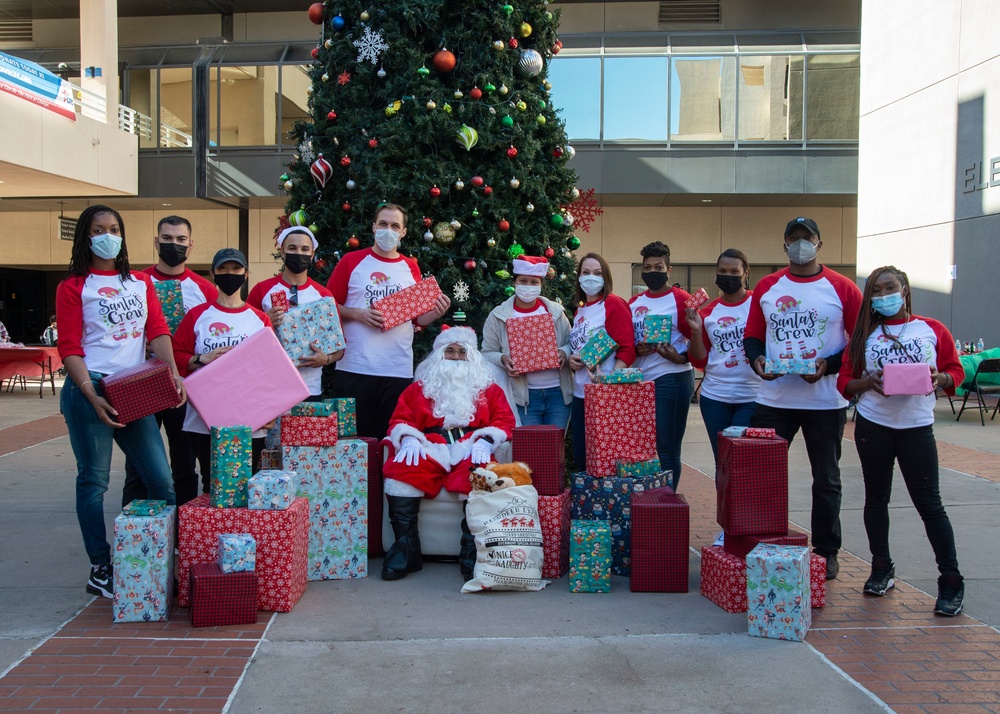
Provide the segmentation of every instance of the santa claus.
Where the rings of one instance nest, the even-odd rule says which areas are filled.
[[[494,382],[487,364],[478,350],[475,331],[467,327],[445,327],[435,340],[432,352],[416,370],[415,381],[402,394],[391,418],[388,437],[396,450],[396,457],[384,466],[385,486],[390,520],[396,540],[385,556],[381,576],[384,580],[396,580],[423,568],[417,521],[421,498],[434,498],[442,488],[461,494],[470,493],[469,473],[473,466],[490,462],[497,446],[508,440],[515,425],[515,419],[504,392]],[[474,540],[463,518],[460,561],[463,577],[471,579],[476,557]]]

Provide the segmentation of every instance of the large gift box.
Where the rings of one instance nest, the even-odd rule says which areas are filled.
[[[434,309],[436,302],[442,293],[435,278],[430,276],[411,286],[373,302],[371,308],[382,313],[383,319],[382,331],[384,332],[405,322],[410,321]]]
[[[164,316],[171,333],[175,333],[185,314],[185,310],[181,282],[177,280],[154,281],[154,288]]]
[[[559,495],[538,496],[538,507],[543,543],[543,557],[542,578],[559,578],[567,572],[569,567],[570,535],[570,491],[566,489]]]
[[[758,545],[762,543],[772,545],[791,545],[803,547],[808,547],[808,535],[790,528],[786,533],[773,535],[734,535],[726,532],[724,539],[723,547],[726,552],[743,559]]]
[[[256,431],[307,397],[310,393],[297,369],[270,329],[262,329],[205,366],[195,371],[185,379],[185,387],[190,401],[208,426],[229,426],[246,424]]]
[[[883,394],[888,395],[925,395],[935,391],[931,381],[929,365],[922,363],[888,363],[883,365]]]
[[[255,571],[256,559],[256,542],[252,535],[246,534],[235,533],[231,534],[220,534],[218,540],[218,557],[217,562],[224,573]]]
[[[666,487],[633,494],[631,501],[631,557],[630,590],[634,592],[689,592],[689,548],[690,518],[689,507],[683,496]]]
[[[338,425],[336,416],[326,417],[291,416],[282,417],[280,434],[282,446],[335,446],[338,439]]]
[[[190,586],[189,572],[192,565],[198,563],[211,563],[216,561],[219,535],[229,533],[249,533],[257,543],[256,571],[259,585],[259,609],[267,611],[289,612],[305,592],[309,535],[309,505],[306,499],[299,498],[286,510],[251,510],[243,508],[212,508],[208,495],[203,495],[179,507],[178,606],[185,607],[189,606]]]
[[[252,473],[252,430],[246,426],[211,427],[211,502],[213,506],[223,508],[241,508],[247,506],[247,483]]]
[[[383,495],[382,450],[379,440],[369,437],[355,437],[365,442],[368,448],[368,476],[367,480],[368,494],[367,502],[368,540],[368,556],[377,557],[385,554],[383,542],[383,518],[384,512]]]
[[[105,397],[117,413],[116,419],[118,423],[127,424],[160,411],[178,406],[182,402],[171,370],[168,364],[158,359],[152,359],[135,366],[104,377],[100,381]]]
[[[310,509],[309,554],[307,577],[310,581],[367,577],[368,533],[368,465],[369,445],[360,439],[343,439],[334,446],[286,446],[283,450],[283,461],[287,470],[296,472],[296,496],[309,498]]]
[[[788,443],[782,439],[736,438],[721,436],[718,441],[718,452],[716,481],[717,497],[717,519],[727,535],[785,535],[788,531]]]
[[[609,476],[615,473],[617,460],[621,458],[644,460],[656,458],[655,385],[652,381],[639,384],[619,384],[613,385],[585,384],[585,428],[587,452],[586,461],[586,472],[594,476]]]
[[[650,344],[667,343],[671,342],[672,324],[672,315],[664,315],[646,314],[644,321],[644,341]]]
[[[532,482],[539,495],[560,495],[566,489],[565,456],[565,432],[563,428],[552,425],[529,425],[514,428],[512,435],[512,457],[514,461],[526,463],[531,469]]]
[[[608,523],[603,521],[572,521],[570,533],[570,565],[568,573],[570,593],[610,593],[611,583],[611,554],[610,549],[611,531]]]
[[[534,372],[559,368],[559,355],[554,323],[551,315],[547,313],[509,319],[506,323],[511,360],[516,370],[522,373]]]
[[[595,369],[617,349],[618,345],[605,329],[601,328],[590,335],[589,339],[581,349],[579,355],[580,358],[588,368]]]
[[[148,516],[119,515],[115,518],[112,566],[114,580],[112,610],[115,622],[146,622],[167,620],[173,592],[174,538],[177,509],[169,505],[156,515]]]
[[[251,571],[224,573],[217,563],[200,563],[191,565],[189,579],[189,612],[192,627],[218,626],[252,624],[257,623],[258,578],[256,572]]]
[[[289,507],[295,498],[295,486],[296,472],[269,469],[260,471],[248,480],[248,508],[255,510],[283,510]]]
[[[700,593],[714,603],[729,613],[742,613],[747,611],[746,561],[725,552],[723,548],[718,546],[706,546],[702,548],[700,588]]]
[[[317,301],[289,308],[279,325],[275,328],[279,341],[293,360],[314,355],[311,344],[316,343],[322,352],[329,354],[342,350],[346,345],[336,303],[333,298],[323,298]]]
[[[760,544],[746,556],[746,590],[748,609],[748,632],[750,636],[785,640],[802,641],[811,625],[812,619],[810,591],[810,553],[806,547]]]

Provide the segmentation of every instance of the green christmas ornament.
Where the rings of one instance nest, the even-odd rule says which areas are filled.
[[[512,275],[506,269],[502,269],[495,272],[496,276],[504,280],[512,279]]]
[[[508,17],[512,14],[514,10],[513,6],[509,4],[506,4],[502,6],[502,10]]]
[[[539,100],[539,107],[542,109],[546,108],[546,102],[543,100]]]
[[[305,226],[310,222],[305,211],[305,206],[303,205],[289,216],[289,223],[293,226]]]
[[[546,119],[543,115],[539,114],[536,118],[536,122],[540,125],[544,125],[546,123]]]
[[[577,250],[581,244],[579,239],[575,235],[570,237],[567,241],[567,246],[572,250]]]
[[[478,209],[473,209],[472,214],[473,217],[477,217],[480,215]]]
[[[444,104],[442,107],[442,111],[447,114],[451,114],[452,112],[452,108],[450,104]]]
[[[526,254],[524,249],[519,243],[515,243],[507,250],[508,257],[512,260],[520,256]]]
[[[504,293],[506,297],[510,297],[514,295],[515,293],[515,288],[512,286],[506,286],[504,289]]]
[[[279,181],[283,183],[284,182],[288,181],[291,177],[286,173],[285,173],[280,176],[279,177]]]
[[[422,77],[426,77],[430,74],[430,70],[428,70],[424,65],[417,70],[418,75]]]
[[[561,227],[564,223],[564,217],[560,214],[553,214],[550,219],[550,222],[553,227]]]
[[[496,89],[496,86],[491,83],[488,83],[484,85],[484,89],[488,94],[492,94]]]
[[[319,231],[319,226],[314,223],[313,223],[308,226],[308,228],[313,234],[317,234]]]
[[[464,148],[468,151],[477,143],[479,138],[477,130],[464,124],[456,133],[456,141]]]

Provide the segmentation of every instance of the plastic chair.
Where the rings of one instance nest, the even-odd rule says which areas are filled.
[[[984,386],[980,382],[980,375],[993,374],[1000,374],[1000,358],[983,359],[979,364],[971,381],[962,385],[965,393],[956,421],[959,421],[971,394],[975,393],[981,419],[981,424],[985,426],[984,414],[988,411],[988,406],[985,401],[986,396],[992,394],[1000,394],[1000,384],[988,384]],[[1000,399],[999,397],[990,420],[993,420],[1000,409]]]

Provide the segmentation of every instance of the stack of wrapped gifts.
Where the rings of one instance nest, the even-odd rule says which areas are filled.
[[[175,524],[177,515],[175,506],[167,506],[165,501],[132,501],[115,520],[114,527],[113,559],[114,591],[112,609],[115,622],[146,622],[167,620],[173,591],[174,542]]]
[[[532,470],[532,482],[538,493],[538,506],[543,542],[543,559],[542,578],[559,578],[569,570],[570,532],[570,492],[567,486],[565,458],[565,433],[561,427],[549,425],[531,425],[514,428],[512,439],[513,461],[526,463]]]

